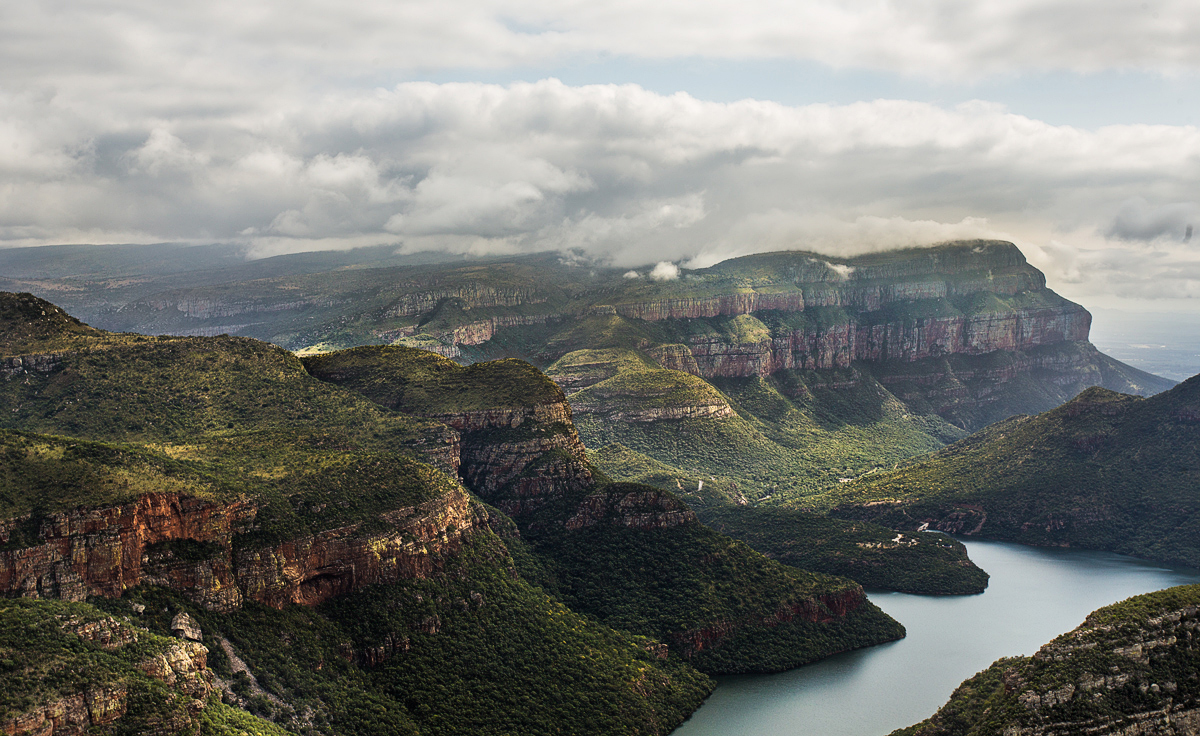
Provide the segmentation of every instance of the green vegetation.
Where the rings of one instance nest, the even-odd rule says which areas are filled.
[[[240,689],[219,641],[223,637],[252,671],[263,694],[246,687],[250,711],[295,730],[343,736],[399,734],[557,734],[561,733],[666,734],[694,710],[713,687],[713,682],[676,658],[657,659],[651,641],[618,633],[576,613],[513,574],[512,562],[499,538],[487,532],[475,535],[437,577],[369,587],[313,608],[290,606],[282,611],[252,603],[225,615],[196,608],[175,594],[156,588],[137,589],[121,600],[99,602],[112,611],[128,610],[132,601],[147,606],[140,622],[154,630],[166,630],[175,611],[187,610],[202,626],[214,671]]]
[[[2,600],[0,610],[0,723],[7,723],[21,715],[59,702],[60,709],[78,708],[84,718],[124,710],[107,732],[128,736],[159,731],[184,732],[198,723],[201,736],[223,736],[243,733],[267,736],[285,736],[288,732],[253,715],[225,707],[213,696],[197,720],[191,711],[193,696],[180,682],[175,687],[146,674],[144,663],[169,652],[179,641],[149,631],[132,623],[127,615],[117,619],[88,604],[59,601]],[[73,706],[67,701],[82,692],[88,694]]]
[[[517,408],[558,401],[563,397],[560,389],[533,366],[521,360],[501,360],[464,367],[431,352],[398,346],[385,347],[364,347],[305,358],[304,365],[313,376],[355,390],[383,406],[412,414],[435,415],[494,409]]]
[[[691,663],[709,673],[767,672],[784,670],[843,651],[902,637],[904,628],[867,601],[844,619],[831,612],[824,601],[849,600],[859,604],[860,587],[850,581],[800,570],[765,559],[749,547],[694,521],[660,528],[631,528],[610,514],[593,525],[571,531],[542,522],[554,512],[535,515],[525,536],[543,565],[541,583],[570,606],[613,627],[657,638],[688,656]],[[633,484],[616,483],[604,487],[598,492],[618,497],[641,494],[660,496],[664,492]],[[805,617],[836,619],[828,624],[805,621]],[[731,626],[733,634],[723,639]]]
[[[719,532],[746,542],[749,546],[775,560],[805,570],[851,578],[865,587],[923,594],[967,594],[983,592],[989,576],[970,561],[962,544],[942,534],[907,532],[898,543],[897,532],[869,522],[843,520],[776,506],[741,506],[720,502],[730,493],[729,482],[696,477],[635,452],[615,443],[588,455],[610,477],[649,484],[664,489],[689,487],[689,496],[702,496],[710,502],[694,505],[701,520]]]
[[[1031,544],[1067,545],[1106,550],[1179,564],[1200,565],[1200,500],[1194,491],[1200,484],[1200,378],[1195,378],[1146,400],[1093,387],[1057,409],[1035,417],[1018,417],[992,426],[919,462],[891,474],[873,475],[842,486],[825,496],[824,503],[838,506],[838,516],[872,519],[890,526],[910,529],[928,521],[936,527]]]
[[[891,736],[998,736],[1005,733],[1176,733],[1172,725],[1190,721],[1200,706],[1200,684],[1195,676],[1197,645],[1191,633],[1200,601],[1200,586],[1191,584],[1140,596],[1092,612],[1081,626],[1046,645],[1034,656],[1002,659],[962,684],[933,718],[895,732]]]
[[[869,589],[885,589],[918,594],[958,595],[981,593],[987,586],[988,574],[972,563],[962,543],[946,535],[927,532],[899,532],[868,522],[837,519],[805,512],[771,507],[723,507],[707,510],[703,520],[718,531],[741,540],[771,558],[798,568],[851,578]]]
[[[602,522],[571,529],[566,522],[590,511],[591,494],[612,495],[631,500],[643,497],[685,510],[670,494],[657,489],[587,480],[587,458],[574,456],[570,425],[528,418],[521,426],[463,430],[464,457],[523,457],[527,441],[563,437],[568,442],[541,445],[514,480],[501,489],[488,477],[495,469],[470,465],[463,470],[467,484],[480,480],[473,489],[493,504],[528,499],[519,483],[526,478],[555,489],[534,511],[518,515],[516,521],[528,550],[518,555],[525,575],[560,597],[568,606],[618,629],[662,640],[683,654],[691,654],[684,634],[734,625],[744,637],[778,612],[827,596],[860,590],[853,582],[803,572],[771,562],[749,548],[694,522],[657,524],[635,529],[607,515]],[[533,368],[517,361],[494,361],[461,368],[433,356],[395,348],[363,348],[307,359],[315,375],[358,390],[382,404],[405,409],[439,407],[442,413],[531,405],[544,400],[546,393],[516,394],[510,387],[512,374],[536,373],[548,393],[563,402],[561,391]],[[839,636],[828,635],[829,626],[804,627],[799,621],[784,623],[773,637],[777,646],[738,647],[739,655],[706,653],[701,658],[718,672],[767,671],[795,666],[838,651],[903,636],[903,629],[877,610],[866,607]],[[634,380],[645,375],[671,374],[702,385],[714,396],[720,395],[694,376],[661,370],[633,372]],[[469,371],[473,375],[469,387],[453,383]],[[719,651],[735,641],[708,645]],[[619,374],[609,381],[623,382],[629,374]],[[624,513],[636,513],[627,500]],[[568,466],[582,472],[562,474]]]
[[[623,371],[571,395],[570,402],[579,411],[593,411],[608,415],[646,412],[647,410],[718,406],[727,406],[724,396],[707,382],[696,376],[678,371],[657,369]]]
[[[576,416],[576,425],[585,444],[596,449],[618,444],[659,463],[655,469],[623,468],[602,451],[596,459],[611,477],[645,482],[679,492],[701,511],[712,504],[745,503],[801,508],[810,507],[809,498],[848,479],[894,465],[938,448],[964,434],[936,417],[913,415],[865,371],[853,370],[839,376],[785,371],[769,378],[719,379],[708,383],[675,371],[633,372],[628,382],[638,387],[642,376],[675,375],[678,382],[658,381],[659,385],[680,386],[680,400],[727,403],[737,412],[731,417],[697,417],[655,422],[610,422],[601,418],[606,410],[604,385],[624,386],[621,375],[570,396],[571,402],[584,401],[592,412]],[[612,411],[635,404],[626,395],[612,391]],[[851,386],[826,387],[839,378]]]

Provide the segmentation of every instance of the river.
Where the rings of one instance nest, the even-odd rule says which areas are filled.
[[[1058,635],[1077,627],[1089,612],[1127,597],[1181,584],[1200,582],[1200,571],[1173,568],[1108,553],[1074,550],[1034,548],[999,542],[963,540],[972,559],[991,575],[987,592],[973,596],[938,597],[872,591],[870,599],[907,628],[906,639],[833,657],[783,674],[722,678],[709,700],[672,736],[880,736],[930,717],[961,682],[1003,656],[1028,655]]]

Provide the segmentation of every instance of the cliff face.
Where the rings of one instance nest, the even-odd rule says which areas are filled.
[[[697,520],[695,513],[678,499],[655,489],[645,487],[631,492],[600,491],[586,497],[571,517],[563,523],[568,530],[575,530],[604,523],[642,530],[663,529],[680,526]]]
[[[723,640],[749,627],[773,628],[777,626],[799,621],[814,623],[827,623],[848,616],[867,603],[866,595],[861,586],[782,605],[771,615],[751,617],[737,621],[728,621],[682,632],[672,636],[672,641],[680,650],[683,656],[690,659],[697,654],[720,646]]]
[[[663,353],[663,367],[691,372],[704,378],[766,376],[785,369],[819,370],[849,367],[854,360],[875,363],[890,361],[910,362],[949,355],[980,355],[997,351],[1020,351],[1067,341],[1087,341],[1091,315],[1076,304],[1042,309],[984,313],[965,316],[917,318],[874,324],[853,323],[789,330],[755,342],[740,342],[713,335],[696,336],[687,340],[688,352]]]
[[[0,592],[28,597],[83,601],[90,595],[115,597],[142,583],[167,586],[212,610],[234,610],[247,598],[279,608],[289,603],[312,605],[371,584],[429,576],[439,569],[443,556],[455,550],[481,522],[466,493],[459,492],[415,506],[384,513],[385,531],[364,533],[358,523],[260,549],[235,549],[234,536],[252,523],[259,508],[252,501],[216,504],[177,494],[149,493],[132,503],[52,514],[39,523],[37,546],[0,551]],[[175,541],[205,546],[204,560],[174,554],[170,548]],[[0,539],[7,542],[14,526],[28,521],[17,518],[0,527]]]
[[[551,500],[560,499],[589,487],[594,481],[585,450],[572,421],[571,408],[564,399],[522,408],[475,411],[428,416],[457,429],[462,435],[459,474],[466,486],[510,516],[518,517],[533,511]]]

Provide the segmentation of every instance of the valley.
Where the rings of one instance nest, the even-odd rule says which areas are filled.
[[[0,614],[49,636],[5,644],[106,668],[97,691],[67,681],[43,692],[34,660],[15,658],[7,676],[24,694],[0,712],[7,733],[69,733],[80,724],[136,732],[351,734],[668,733],[698,708],[721,678],[783,672],[906,637],[905,625],[867,595],[991,596],[990,569],[971,558],[978,537],[1117,552],[1175,564],[1200,565],[1191,522],[1195,482],[1194,379],[1177,385],[1109,358],[1089,342],[1090,313],[1051,291],[1012,243],[967,241],[842,259],[795,251],[747,256],[660,280],[554,254],[462,262],[397,256],[380,248],[242,263],[221,249],[197,250],[179,263],[58,250],[59,262],[12,256],[4,285],[37,293],[0,293],[0,591]],[[194,624],[196,648],[185,679],[145,663],[179,637],[180,620]],[[67,616],[154,646],[132,648],[58,625]]]

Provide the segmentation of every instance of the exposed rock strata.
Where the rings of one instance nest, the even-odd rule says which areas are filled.
[[[500,289],[477,283],[444,288],[437,288],[405,294],[393,302],[386,310],[388,316],[412,316],[424,314],[432,311],[443,301],[449,299],[459,300],[464,309],[488,307],[511,307],[545,302],[547,298],[531,289]]]
[[[463,536],[471,533],[482,521],[466,493],[454,492],[416,506],[386,512],[387,531],[362,533],[359,524],[328,530],[266,548],[233,550],[232,538],[258,511],[248,500],[220,505],[177,494],[152,493],[126,504],[52,514],[41,523],[39,545],[0,552],[0,592],[25,596],[85,600],[90,594],[116,598],[125,590],[146,582],[172,588],[212,610],[233,610],[246,598],[277,607],[292,603],[311,605],[370,584],[430,576],[440,569],[443,556],[459,547]],[[152,545],[175,539],[214,544],[218,550],[210,559],[195,561],[155,559],[146,552]],[[0,527],[0,540],[7,541],[16,519]]]
[[[698,521],[695,513],[680,500],[664,492],[654,489],[647,488],[626,494],[601,491],[588,496],[564,524],[567,529],[575,530],[605,523],[643,530],[670,528]]]
[[[930,719],[902,732],[907,736],[950,736],[963,733],[962,724],[987,716],[989,729],[978,731],[1009,736],[1045,736],[1067,734],[1094,734],[1108,736],[1192,736],[1200,732],[1200,695],[1195,684],[1194,665],[1200,630],[1200,606],[1183,604],[1148,617],[1136,615],[1135,602],[1171,596],[1195,601],[1195,585],[1139,597],[1094,613],[1080,627],[1044,646],[1033,657],[999,661],[955,691],[950,703]],[[1120,616],[1104,616],[1105,611],[1124,608]]]
[[[466,486],[510,516],[519,516],[538,508],[548,501],[585,488],[594,482],[583,444],[572,422],[571,408],[564,399],[521,408],[463,412],[452,414],[427,415],[432,419],[444,422],[462,434],[459,474]]]
[[[689,658],[699,652],[719,646],[725,638],[749,626],[772,627],[798,620],[802,621],[826,623],[850,614],[867,602],[865,591],[857,586],[841,592],[820,595],[816,597],[782,605],[773,615],[756,617],[752,620],[725,622],[679,633],[671,637],[684,657]]]
[[[574,409],[582,414],[594,413],[603,415],[609,420],[628,422],[653,422],[671,420],[699,418],[719,419],[733,416],[735,413],[727,403],[634,409],[619,409],[597,403],[597,404],[579,402],[574,405]]]

